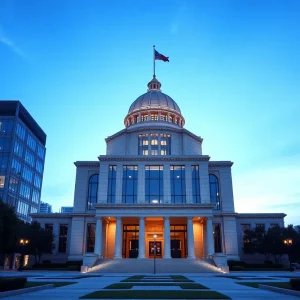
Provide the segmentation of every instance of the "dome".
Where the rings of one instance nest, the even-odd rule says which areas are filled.
[[[148,84],[148,88],[147,92],[140,96],[134,101],[130,107],[127,115],[124,121],[125,126],[128,127],[137,124],[141,124],[141,122],[162,122],[166,124],[174,124],[172,125],[183,127],[185,122],[179,107],[175,101],[169,96],[161,92],[161,84],[154,75],[153,78]]]
[[[129,109],[128,114],[130,114],[137,111],[137,110],[152,109],[158,109],[175,111],[180,114],[181,114],[180,108],[179,107],[175,101],[169,96],[165,94],[160,91],[156,91],[150,90],[148,92],[138,97],[132,104]]]

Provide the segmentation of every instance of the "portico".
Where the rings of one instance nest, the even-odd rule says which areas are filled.
[[[110,209],[108,205],[97,204],[95,243],[95,247],[94,254],[99,257],[120,259],[121,258],[135,258],[140,259],[153,258],[153,244],[154,240],[153,235],[157,235],[157,258],[171,259],[174,258],[184,258],[191,259],[209,257],[214,253],[214,242],[212,220],[212,204],[200,205],[181,206],[159,205],[145,205],[130,207],[130,205],[119,205],[118,210],[115,203]],[[197,206],[197,212],[203,210],[202,214],[195,216],[195,206]]]

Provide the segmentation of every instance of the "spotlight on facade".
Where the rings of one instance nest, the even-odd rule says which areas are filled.
[[[154,199],[156,200],[152,200],[152,203],[157,204],[158,202],[158,200]]]

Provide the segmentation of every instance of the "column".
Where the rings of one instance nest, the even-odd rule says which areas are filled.
[[[187,220],[187,227],[188,245],[188,258],[193,259],[195,259],[194,242],[193,222],[193,217],[188,217]]]
[[[101,258],[103,254],[102,253],[102,218],[97,218],[96,225],[95,241],[94,254]]]
[[[122,221],[121,217],[117,217],[116,220],[116,225],[115,242],[115,253],[114,258],[122,258],[121,248],[122,246]]]
[[[170,240],[170,222],[169,217],[164,217],[164,259],[170,259],[171,257]]]
[[[206,232],[206,239],[207,255],[208,257],[212,255],[213,255],[214,251],[214,245],[213,234],[213,230],[212,217],[207,217]]]
[[[138,258],[140,259],[144,259],[145,257],[145,217],[140,217],[139,222],[139,253]]]

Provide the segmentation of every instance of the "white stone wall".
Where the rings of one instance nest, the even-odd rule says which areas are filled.
[[[224,242],[224,251],[226,254],[228,259],[239,259],[238,243],[237,236],[236,224],[236,220],[235,216],[224,216],[223,218],[223,222]]]

